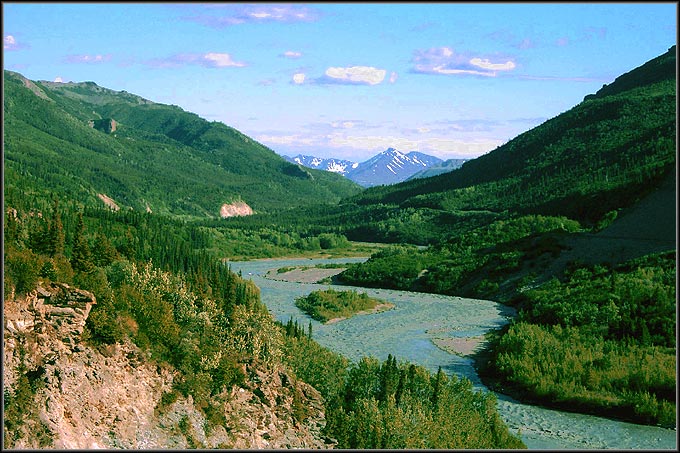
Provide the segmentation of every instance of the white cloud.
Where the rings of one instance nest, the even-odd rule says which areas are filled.
[[[261,5],[255,4],[243,5],[236,4],[232,5],[225,5],[226,8],[212,8],[215,5],[201,5],[200,7],[210,14],[200,14],[196,16],[181,18],[185,20],[194,22],[211,27],[220,28],[251,23],[278,22],[283,23],[312,22],[317,20],[321,17],[321,13],[318,9],[297,5]],[[214,10],[223,10],[228,8],[228,11],[216,15]]]
[[[445,137],[433,137],[409,138],[402,135],[389,133],[379,134],[346,135],[353,127],[342,126],[349,121],[332,123],[335,131],[328,133],[294,134],[278,133],[274,130],[267,133],[256,135],[256,139],[278,152],[285,151],[292,155],[318,153],[321,148],[328,157],[341,157],[359,161],[367,159],[376,153],[391,147],[404,151],[419,151],[445,159],[456,157],[461,158],[474,158],[486,153],[501,145],[504,141],[491,139],[464,139]]]
[[[304,73],[295,73],[292,78],[294,83],[299,85],[304,83],[306,76]]]
[[[391,83],[395,83],[398,77],[398,74],[396,72],[392,72],[390,76],[389,82]]]
[[[486,153],[500,146],[503,142],[499,140],[487,140],[465,141],[453,139],[441,138],[429,138],[424,140],[420,141],[420,151],[432,154],[442,158],[451,158],[448,156],[453,156],[474,158]]]
[[[8,51],[14,51],[24,49],[30,47],[26,45],[21,43],[20,43],[14,35],[5,35],[3,39],[3,50]]]
[[[149,60],[144,62],[146,65],[157,68],[171,68],[186,65],[197,65],[212,68],[239,67],[244,67],[248,65],[243,62],[234,61],[230,54],[226,53],[209,52],[204,54],[192,53],[182,54],[178,54],[163,58]]]
[[[286,58],[295,59],[299,58],[303,55],[302,54],[301,52],[291,51],[287,51],[280,55]]]
[[[111,60],[111,55],[109,54],[103,55],[99,54],[95,55],[82,54],[80,55],[67,55],[64,60],[65,62],[70,63],[81,64],[79,63],[88,64],[95,64],[107,62]]]
[[[54,80],[54,82],[61,83],[63,83],[63,80],[61,76],[57,76]]]
[[[380,83],[384,80],[386,73],[385,69],[378,69],[373,67],[361,66],[354,66],[352,67],[330,67],[326,70],[325,75],[329,82],[333,83],[361,84],[376,85]]]
[[[17,44],[16,40],[13,35],[8,35],[4,37],[3,43],[3,47],[5,50],[9,50],[16,46]]]
[[[454,52],[450,47],[440,47],[421,50],[416,50],[412,59],[413,66],[412,71],[417,73],[430,74],[453,75],[471,75],[491,77],[496,77],[499,71],[509,71],[515,69],[516,65],[512,59],[504,58],[499,62],[493,61],[488,57],[472,56],[468,54],[461,54]],[[496,61],[500,58],[496,56]]]
[[[477,66],[483,69],[494,71],[498,70],[503,71],[511,70],[515,68],[515,63],[511,61],[508,61],[504,63],[492,63],[489,59],[473,58],[470,60],[470,64]]]
[[[211,53],[213,52],[203,55],[203,58],[206,62],[206,66],[219,67],[243,67],[247,65],[245,63],[233,61],[230,55],[226,53]]]
[[[350,129],[354,127],[357,123],[354,121],[335,121],[330,123],[331,127],[335,129]]]

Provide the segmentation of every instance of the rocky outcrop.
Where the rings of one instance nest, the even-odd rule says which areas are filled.
[[[220,211],[220,215],[222,218],[226,218],[238,216],[245,216],[252,215],[253,211],[251,207],[244,202],[240,201],[222,205]]]
[[[118,211],[120,208],[115,201],[106,195],[100,193],[96,195],[99,198],[111,209],[114,211]],[[150,210],[147,203],[147,212],[151,211]]]
[[[163,395],[171,393],[177,371],[168,365],[153,362],[146,353],[130,342],[95,347],[82,340],[83,327],[96,300],[92,294],[63,284],[43,284],[25,298],[5,300],[3,384],[4,395],[15,401],[28,391],[30,402],[15,410],[12,421],[6,418],[4,429],[7,448],[50,448],[64,449],[124,448],[128,449],[203,448],[332,448],[319,434],[325,423],[322,399],[316,390],[304,382],[298,381],[279,365],[268,368],[244,363],[246,382],[240,387],[225,388],[213,401],[226,422],[215,425],[207,421],[205,413],[196,406],[192,398],[179,395],[172,404],[160,405]]]

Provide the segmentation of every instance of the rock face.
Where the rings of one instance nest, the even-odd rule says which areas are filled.
[[[238,216],[245,216],[252,215],[253,211],[251,207],[244,202],[241,201],[228,204],[223,204],[220,210],[220,215],[222,218],[226,218]]]
[[[95,347],[87,344],[81,337],[90,310],[96,302],[93,294],[62,284],[45,284],[24,298],[5,300],[3,384],[5,398],[17,402],[28,391],[29,402],[14,410],[13,420],[6,414],[4,429],[6,448],[23,448],[91,449],[98,448],[154,449],[169,448],[332,448],[319,434],[325,423],[322,399],[318,392],[306,383],[297,381],[281,366],[265,369],[252,365],[243,365],[248,378],[243,387],[226,388],[215,398],[226,421],[224,425],[212,426],[190,397],[184,398],[180,394],[172,404],[160,405],[162,395],[170,392],[177,372],[168,365],[152,362],[143,351],[130,342]]]
[[[120,210],[120,208],[115,201],[106,195],[100,193],[96,195],[99,198],[111,209],[114,211],[116,211]],[[151,211],[150,210],[147,203],[147,211]]]

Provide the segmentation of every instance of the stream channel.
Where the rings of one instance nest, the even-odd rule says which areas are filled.
[[[367,258],[339,258],[335,259],[301,259],[263,260],[228,263],[232,270],[251,280],[260,288],[262,300],[276,319],[284,323],[292,318],[305,328],[311,320],[314,339],[320,344],[356,362],[363,356],[372,356],[384,361],[390,353],[399,361],[404,360],[421,365],[435,373],[440,365],[443,371],[469,379],[477,390],[490,391],[477,376],[471,359],[446,352],[431,342],[435,338],[466,338],[477,337],[508,322],[513,314],[513,309],[491,301],[403,291],[342,286],[341,289],[353,289],[394,304],[396,308],[379,314],[361,315],[327,325],[312,320],[295,306],[294,299],[316,290],[327,289],[330,285],[285,282],[263,278],[268,270],[291,266],[314,266],[318,264],[360,262]],[[559,411],[521,403],[507,396],[496,393],[499,413],[514,434],[518,435],[530,449],[677,449],[676,430],[629,423],[593,416]]]

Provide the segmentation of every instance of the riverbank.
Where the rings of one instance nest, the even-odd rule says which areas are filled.
[[[371,296],[395,303],[396,308],[377,316],[357,316],[344,321],[331,324],[314,324],[314,339],[322,345],[356,362],[367,355],[383,359],[391,354],[399,359],[422,365],[435,373],[440,366],[445,373],[469,379],[475,384],[487,388],[480,379],[476,370],[475,361],[479,354],[488,353],[488,347],[474,350],[473,355],[461,356],[447,352],[433,343],[431,338],[455,335],[477,337],[502,327],[512,315],[509,307],[483,300],[415,292],[342,286],[366,292]],[[617,449],[636,449],[675,450],[677,445],[676,431],[646,425],[632,424],[606,418],[524,404],[508,396],[510,392],[498,387],[498,408],[502,418],[530,449],[552,450]],[[232,263],[233,270],[252,280],[261,289],[263,300],[274,317],[284,323],[291,318],[300,320],[300,310],[292,303],[296,298],[309,294],[314,285],[284,282],[263,278],[268,271],[276,267],[310,267],[318,265],[340,265],[361,260],[336,258],[332,260],[291,259],[287,261],[269,260]]]
[[[297,283],[319,283],[330,279],[344,271],[347,267],[329,268],[310,267],[302,266],[291,268],[284,268],[272,269],[267,272],[264,277],[273,280]]]
[[[588,415],[644,426],[650,426],[677,431],[677,426],[665,426],[651,422],[644,416],[637,414],[636,408],[633,404],[622,402],[617,404],[613,402],[606,404],[584,400],[570,399],[558,400],[550,394],[542,395],[504,379],[494,366],[496,346],[507,329],[507,326],[495,331],[488,332],[485,336],[485,347],[479,349],[468,356],[473,360],[475,369],[480,379],[485,386],[494,392],[508,396],[524,404],[572,413]]]

